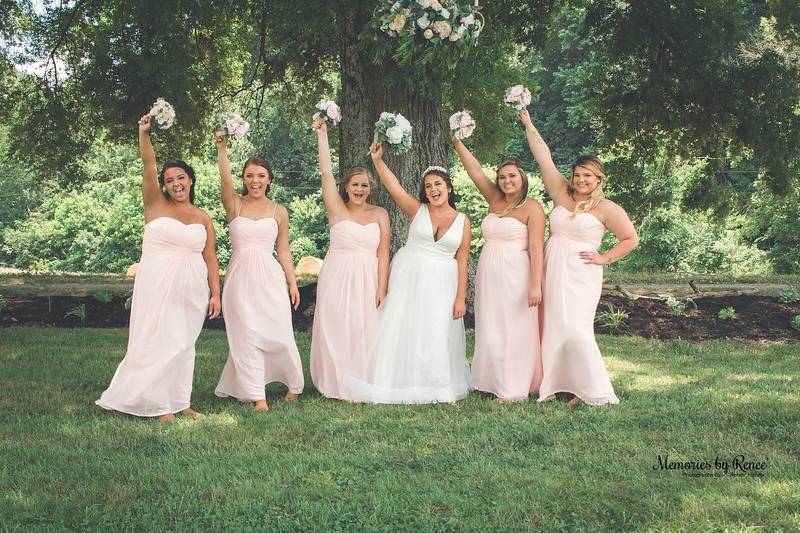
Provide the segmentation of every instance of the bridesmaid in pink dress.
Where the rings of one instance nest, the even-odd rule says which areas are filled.
[[[367,168],[355,168],[349,171],[341,183],[341,195],[337,187],[332,170],[326,123],[320,118],[315,118],[313,127],[317,133],[323,197],[330,227],[330,246],[319,275],[311,345],[310,366],[312,381],[319,392],[326,397],[346,400],[350,399],[342,384],[343,376],[361,373],[365,361],[368,335],[377,323],[379,306],[386,295],[388,282],[390,231],[388,214],[385,209],[366,203],[373,183]]]
[[[195,180],[194,170],[183,161],[167,161],[158,176],[155,153],[149,137],[151,122],[149,114],[139,119],[139,146],[144,169],[142,187],[145,223],[141,257],[134,285],[127,351],[110,384],[95,403],[103,408],[143,417],[158,417],[163,421],[173,421],[177,412],[195,419],[203,416],[190,407],[195,354],[195,342],[201,331],[206,315],[215,319],[220,313],[219,273],[215,249],[215,232],[210,216],[193,205]]]
[[[269,407],[266,400],[265,385],[278,381],[289,387],[284,400],[294,400],[303,392],[304,380],[299,352],[295,341],[291,318],[291,305],[297,310],[300,300],[288,244],[289,218],[286,208],[268,199],[267,195],[272,179],[272,172],[265,160],[254,156],[248,159],[242,171],[243,189],[241,196],[235,192],[227,154],[226,141],[219,132],[215,136],[221,180],[221,197],[228,217],[233,253],[226,272],[222,302],[230,351],[214,394],[221,397],[234,397],[243,402],[254,402],[255,411],[267,411]],[[272,255],[277,247],[277,260]]]
[[[602,162],[594,156],[581,156],[572,166],[571,181],[564,178],[553,162],[550,150],[532,123],[527,111],[518,115],[525,128],[529,146],[540,168],[545,187],[555,206],[550,215],[550,234],[545,249],[542,346],[543,376],[539,401],[551,400],[559,392],[573,394],[568,404],[573,405],[582,402],[594,405],[615,404],[620,401],[615,394],[594,336],[594,316],[602,291],[603,265],[612,263],[624,257],[638,246],[638,235],[624,209],[603,196],[602,190],[606,177]],[[601,255],[598,250],[607,228],[618,238],[618,243]]]
[[[523,170],[516,161],[506,161],[497,168],[497,179],[494,183],[485,175],[479,162],[459,138],[451,137],[452,141],[462,163],[470,177],[489,204],[489,213],[481,223],[485,243],[480,254],[475,281],[475,348],[472,366],[472,385],[474,389],[494,394],[500,403],[526,399],[530,393],[538,392],[542,377],[538,306],[542,299],[543,243],[544,239],[545,215],[541,206],[535,199],[527,198],[528,180]]]

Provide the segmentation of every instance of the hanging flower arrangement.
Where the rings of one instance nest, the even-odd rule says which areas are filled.
[[[485,24],[477,2],[453,0],[399,0],[395,1],[381,1],[376,9],[373,20],[374,38],[393,51],[392,56],[399,64],[428,63],[439,56],[452,66],[462,52],[461,48],[467,45],[476,43]]]

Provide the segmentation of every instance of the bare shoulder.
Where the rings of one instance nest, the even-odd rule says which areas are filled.
[[[213,227],[213,221],[210,215],[204,210],[198,207],[195,207],[195,213],[196,215],[206,227]]]
[[[287,208],[281,204],[276,202],[274,202],[275,207],[274,207],[277,218],[288,219],[289,214]]]
[[[378,220],[388,220],[388,212],[385,208],[378,206],[370,204],[368,208],[369,212]]]
[[[537,199],[528,197],[524,204],[524,208],[529,216],[535,216],[539,215],[544,216],[544,209],[540,202]]]
[[[618,204],[613,201],[603,197],[597,207],[598,210],[605,215],[614,215],[622,213],[625,213],[625,210]]]

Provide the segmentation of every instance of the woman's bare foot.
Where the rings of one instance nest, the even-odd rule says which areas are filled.
[[[200,419],[204,417],[204,415],[196,411],[195,411],[189,407],[181,411],[181,415],[187,416],[195,420]]]
[[[565,403],[569,406],[576,406],[582,403],[583,403],[581,399],[581,398],[576,395],[575,395]]]
[[[509,400],[505,398],[497,397],[495,401],[499,404],[502,405],[509,403]]]
[[[299,394],[288,391],[284,397],[284,401],[294,401],[298,399],[299,398]]]
[[[164,422],[174,422],[176,419],[175,415],[171,413],[167,413],[169,414],[165,414],[158,417],[159,421]]]
[[[264,399],[262,400],[257,400],[254,405],[254,411],[258,411],[260,412],[267,411],[269,410],[269,406],[266,400]]]

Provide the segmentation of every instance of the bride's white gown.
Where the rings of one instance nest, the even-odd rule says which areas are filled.
[[[451,402],[465,398],[469,391],[470,373],[465,354],[466,345],[463,319],[454,320],[452,316],[458,281],[458,271],[455,254],[462,241],[464,217],[460,212],[446,234],[438,241],[434,240],[433,229],[427,205],[423,203],[410,224],[407,242],[395,255],[391,265],[387,297],[382,304],[377,328],[372,332],[365,367],[346,380],[351,400],[375,403],[420,403]]]

